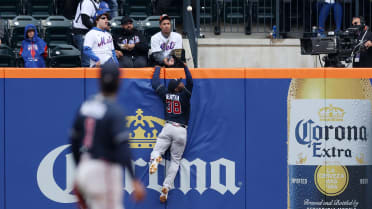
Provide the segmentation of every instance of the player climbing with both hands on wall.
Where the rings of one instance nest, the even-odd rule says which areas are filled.
[[[187,128],[190,111],[190,102],[193,86],[193,82],[191,74],[186,64],[184,64],[184,70],[186,77],[186,87],[181,79],[173,79],[169,81],[168,88],[161,84],[159,76],[161,68],[158,66],[155,67],[155,71],[152,80],[152,87],[162,100],[165,105],[165,118],[166,122],[158,137],[154,148],[151,154],[149,171],[151,175],[156,172],[158,165],[162,160],[162,156],[168,148],[170,148],[171,160],[161,192],[160,201],[164,203],[167,199],[168,193],[171,187],[173,187],[174,180],[178,171],[187,140]]]

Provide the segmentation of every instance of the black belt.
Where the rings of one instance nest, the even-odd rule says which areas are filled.
[[[186,125],[179,123],[167,120],[166,123],[168,123],[174,126],[179,127],[187,128],[187,125]]]

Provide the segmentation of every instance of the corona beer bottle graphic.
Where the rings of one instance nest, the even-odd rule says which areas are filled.
[[[372,204],[372,145],[371,141],[372,115],[372,88],[369,79],[293,79],[290,86],[288,96],[288,198],[288,209],[372,209]]]

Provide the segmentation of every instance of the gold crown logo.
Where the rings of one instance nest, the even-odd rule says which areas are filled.
[[[318,112],[319,118],[320,116],[320,121],[343,121],[343,120],[345,113],[343,109],[341,108],[332,106],[332,104],[331,103],[328,107],[324,107],[319,110]]]
[[[157,136],[161,129],[162,128],[159,128],[163,126],[165,122],[164,120],[156,117],[150,116],[144,116],[143,113],[144,113],[142,109],[137,109],[136,113],[138,113],[134,116],[127,116],[126,118],[127,122],[127,126],[130,130],[129,139],[129,147],[132,148],[153,148],[155,144]],[[157,130],[156,123],[158,127],[158,129]]]

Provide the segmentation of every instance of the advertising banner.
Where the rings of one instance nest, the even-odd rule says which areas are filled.
[[[247,209],[287,208],[300,209],[330,208],[335,209],[371,209],[371,164],[372,160],[371,127],[372,90],[369,79],[359,79],[372,77],[372,70],[312,69],[191,69],[194,80],[189,125],[187,129],[187,143],[174,188],[170,190],[167,203],[163,204],[159,201],[160,192],[169,162],[168,152],[155,174],[148,175],[150,155],[164,124],[164,104],[151,87],[152,69],[141,69],[123,69],[120,92],[117,99],[125,109],[135,173],[145,185],[147,193],[146,201],[136,204],[130,196],[133,190],[128,172],[124,175],[125,208],[184,209],[226,208]],[[97,69],[11,69],[3,70],[0,79],[0,179],[0,207],[5,209],[30,208],[51,208],[68,209],[77,208],[76,199],[72,190],[75,168],[68,138],[74,115],[83,101],[98,92]],[[164,85],[169,84],[169,79],[185,77],[183,69],[162,69],[160,77]]]

